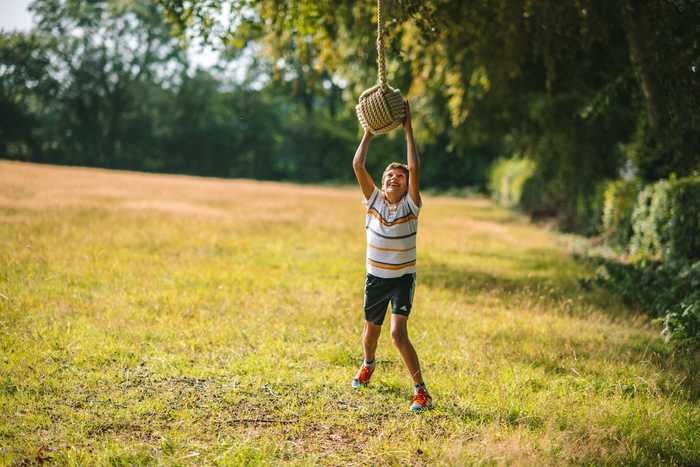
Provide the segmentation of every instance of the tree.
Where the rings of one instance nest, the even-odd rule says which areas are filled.
[[[37,29],[50,43],[51,74],[62,84],[56,98],[59,111],[54,114],[53,129],[55,138],[64,152],[62,162],[128,168],[137,166],[139,154],[123,150],[129,145],[130,131],[135,127],[128,122],[132,118],[139,119],[145,84],[173,71],[167,68],[176,64],[183,68],[185,62],[184,51],[171,35],[169,29],[162,19],[162,14],[155,5],[144,1],[114,2],[85,2],[77,0],[35,0],[30,8],[39,18]]]
[[[33,156],[41,161],[43,152],[37,129],[43,111],[49,104],[57,92],[59,84],[48,72],[50,67],[49,52],[46,41],[36,34],[10,33],[0,35],[0,154],[5,157],[28,159]]]

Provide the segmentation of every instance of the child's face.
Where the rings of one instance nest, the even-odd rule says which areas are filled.
[[[397,194],[403,196],[407,190],[407,180],[406,173],[400,169],[394,169],[392,168],[383,175],[383,185],[382,187],[385,193]]]

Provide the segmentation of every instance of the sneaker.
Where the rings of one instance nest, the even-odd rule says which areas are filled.
[[[359,388],[368,384],[375,367],[374,366],[370,367],[363,364],[359,370],[355,378],[353,378],[351,383],[353,388]]]
[[[425,388],[421,387],[422,388],[418,388],[412,398],[412,404],[410,408],[412,412],[418,412],[432,407],[432,399]]]

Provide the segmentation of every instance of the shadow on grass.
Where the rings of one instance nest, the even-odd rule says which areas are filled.
[[[553,255],[552,252],[534,250],[523,256],[510,257],[502,254],[475,253],[484,258],[484,263],[488,264],[489,259],[510,261],[512,273],[511,278],[471,267],[432,260],[426,261],[419,274],[419,284],[434,288],[442,288],[467,294],[485,294],[496,295],[504,299],[534,302],[575,315],[582,315],[581,306],[572,306],[571,299],[576,298],[579,304],[593,307],[611,316],[629,318],[639,314],[634,311],[623,307],[621,302],[608,294],[583,288],[575,274],[571,272],[573,266],[568,259]]]
[[[506,303],[521,302],[580,318],[586,318],[592,309],[602,313],[619,322],[631,322],[648,316],[638,308],[625,305],[620,298],[602,289],[588,287],[579,275],[572,272],[573,260],[546,252],[532,251],[525,255],[510,257],[500,254],[479,253],[483,258],[507,259],[513,262],[513,277],[507,277],[465,266],[431,260],[423,264],[419,277],[420,284],[433,288],[444,288],[454,292],[474,295],[485,294],[498,297]],[[691,401],[700,400],[700,382],[696,369],[700,361],[699,353],[679,353],[659,338],[636,335],[622,341],[604,339],[600,342],[566,339],[552,335],[547,345],[553,348],[559,347],[587,359],[603,362],[612,360],[627,364],[649,364],[659,370],[675,374],[681,382],[677,385],[672,384],[660,390],[666,396],[677,395],[678,386],[683,388],[687,399]],[[570,373],[570,369],[562,366],[558,355],[552,357],[528,355],[521,355],[515,358],[523,363],[543,368],[547,372],[557,374]],[[528,336],[507,335],[495,335],[489,337],[506,345]],[[566,271],[559,275],[558,270]]]

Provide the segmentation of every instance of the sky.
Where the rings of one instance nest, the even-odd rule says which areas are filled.
[[[26,31],[31,28],[32,18],[27,9],[32,0],[0,0],[0,30],[5,31],[10,31],[17,30]]]

